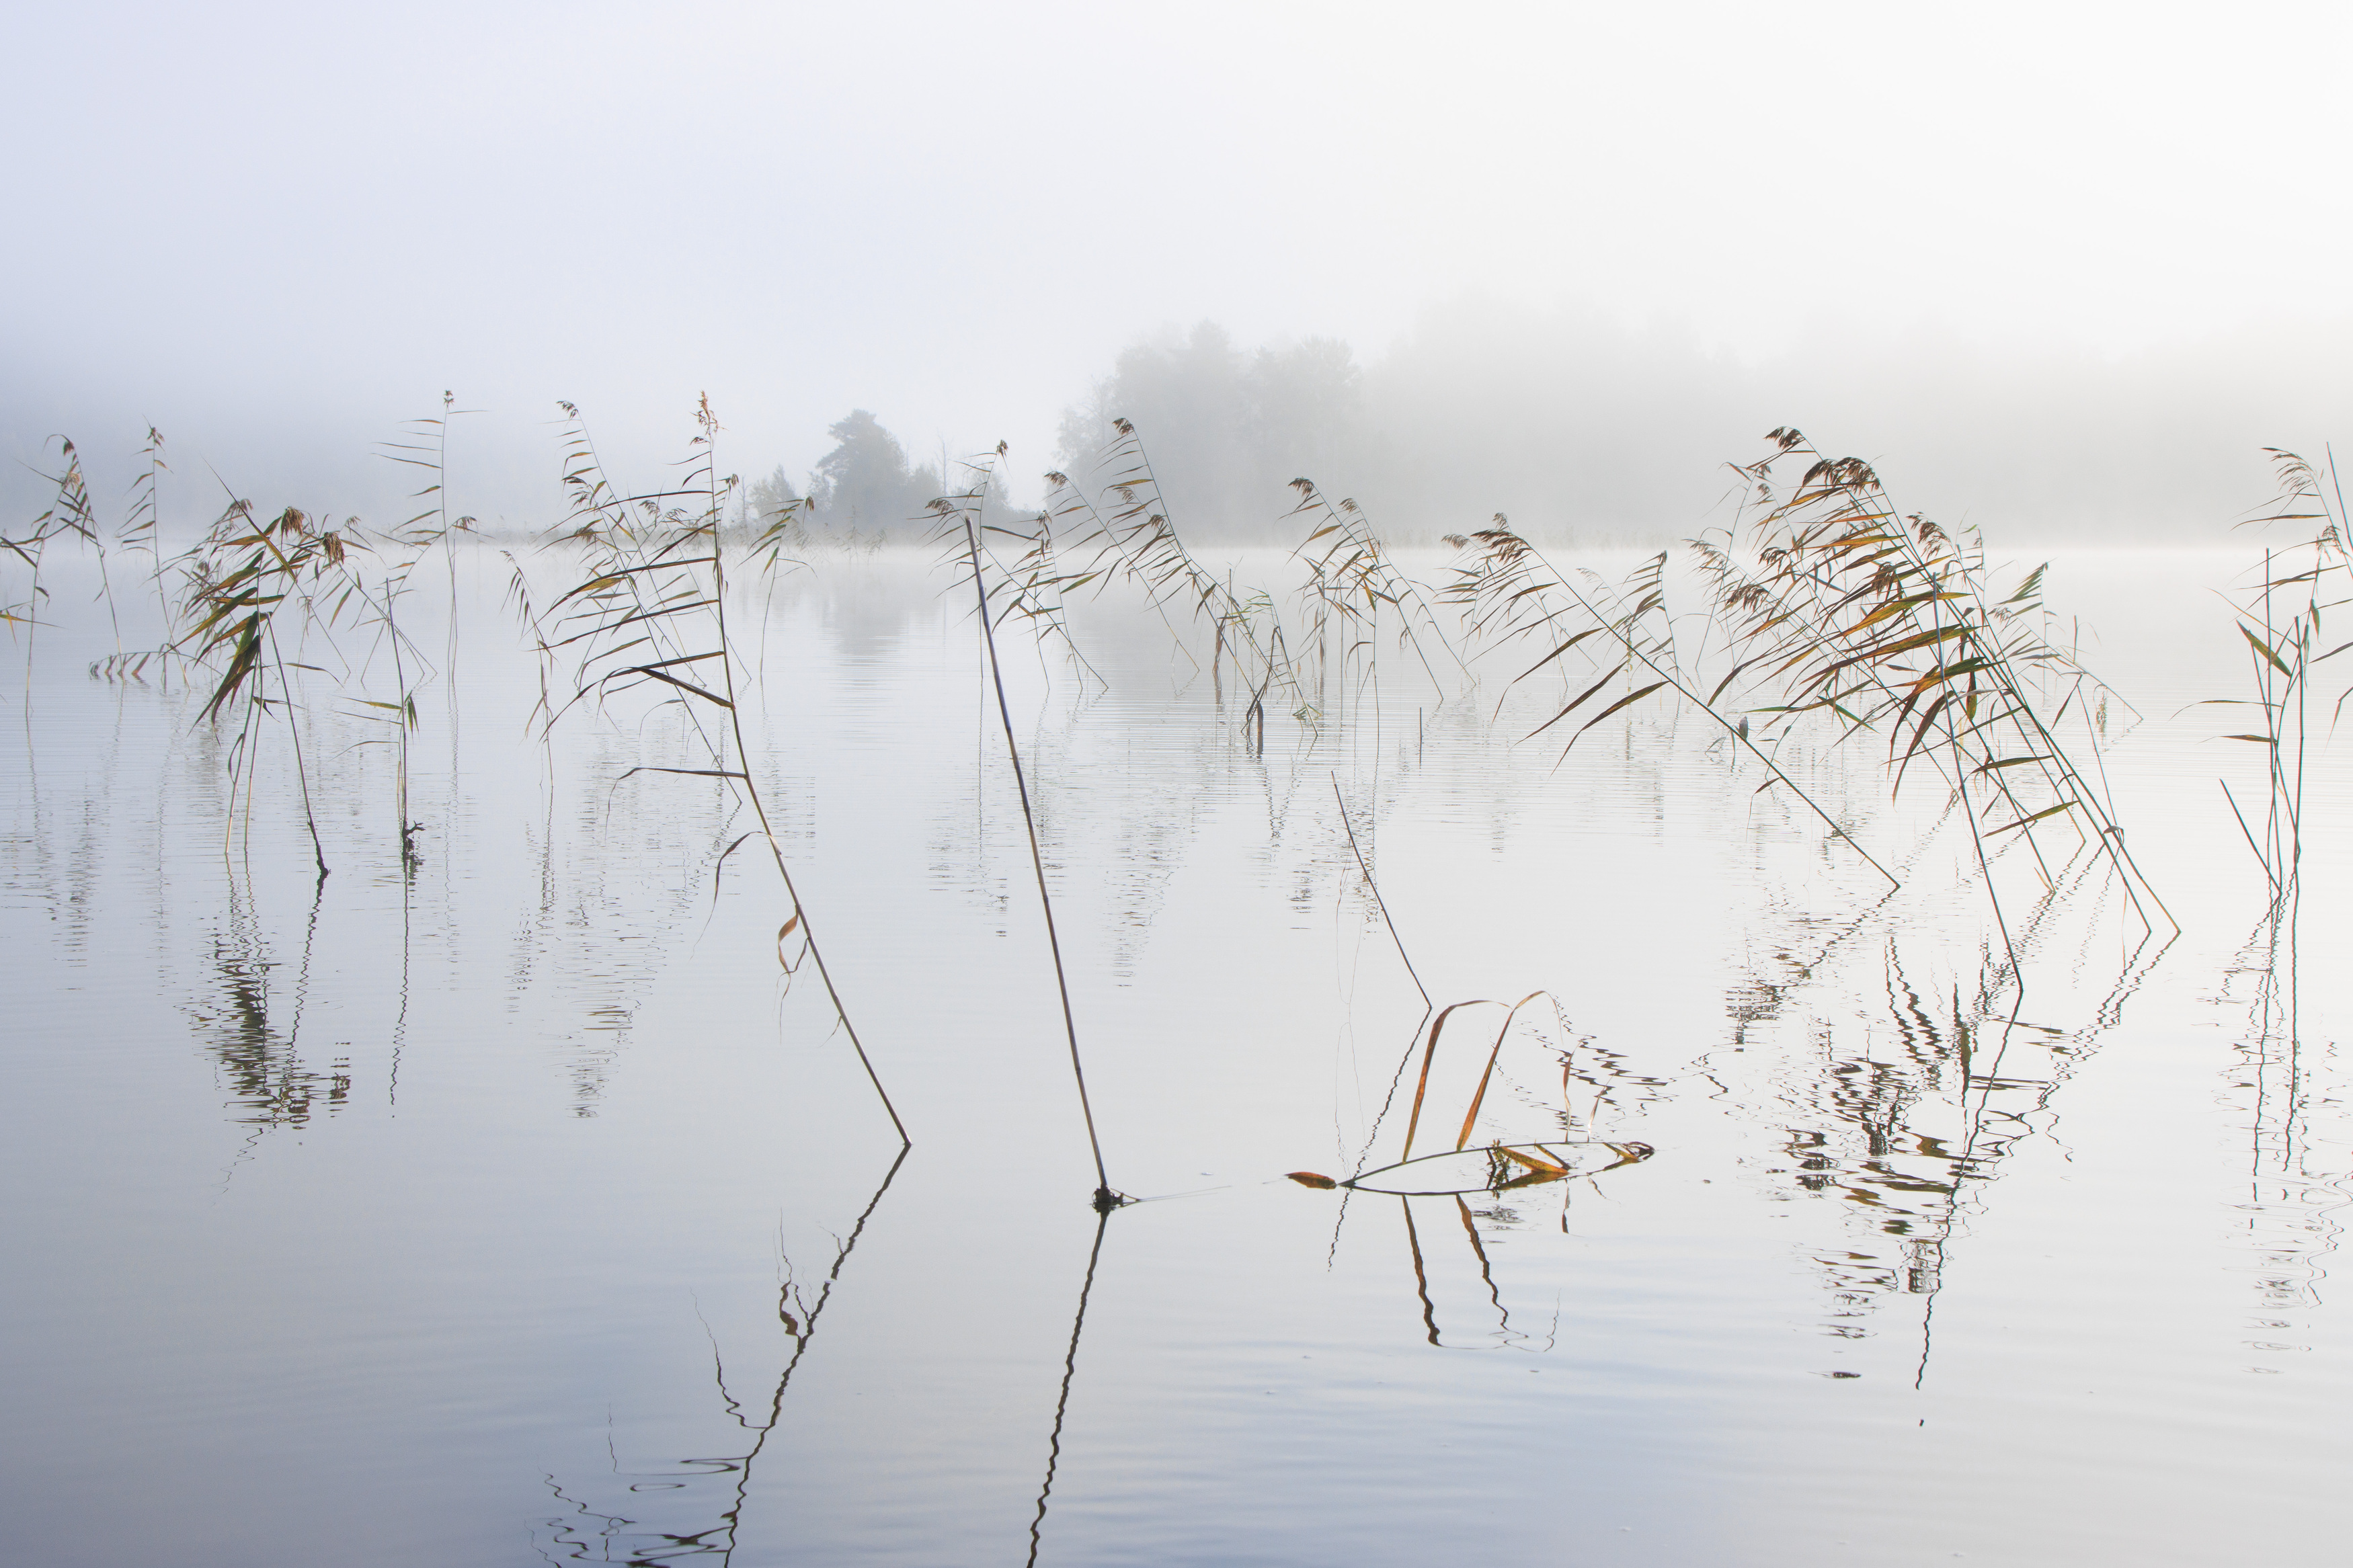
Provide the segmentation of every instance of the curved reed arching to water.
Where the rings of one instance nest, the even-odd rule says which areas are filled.
[[[609,482],[576,408],[566,403],[565,474],[572,510],[548,544],[571,543],[586,549],[588,574],[530,622],[540,653],[552,665],[560,652],[571,649],[573,694],[541,720],[549,726],[574,706],[658,682],[682,694],[675,699],[710,754],[710,768],[643,767],[632,771],[719,778],[750,806],[780,878],[791,912],[776,933],[779,964],[789,980],[799,969],[791,943],[814,965],[839,1025],[902,1144],[912,1141],[837,989],[752,768],[735,678],[736,653],[727,631],[723,505],[737,481],[718,475],[715,444],[721,427],[705,397],[697,405],[698,434],[677,488],[625,495]],[[751,539],[746,553],[776,568],[781,541],[793,521],[790,511],[769,520]]]

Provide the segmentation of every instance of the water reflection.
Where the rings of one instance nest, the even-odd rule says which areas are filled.
[[[2256,1358],[2248,1372],[2275,1374],[2284,1370],[2285,1358],[2310,1352],[2311,1316],[2322,1304],[2321,1287],[2345,1229],[2337,1213],[2353,1204],[2353,1177],[2326,1168],[2321,1145],[2344,1142],[2344,1102],[2314,1080],[2313,1058],[2333,1066],[2334,1044],[2308,1045],[2304,1037],[2299,945],[2300,876],[2293,868],[2225,978],[2223,998],[2243,1004],[2247,1019],[2226,1071],[2226,1089],[2244,1131],[2247,1184],[2243,1198],[2235,1203],[2254,1297],[2246,1347]]]
[[[2021,1154],[2085,1109],[2076,1076],[2126,1021],[2161,950],[2128,942],[2106,870],[2086,864],[2010,906],[2022,967],[1988,937],[1981,883],[1936,876],[1953,825],[1924,824],[1901,896],[1817,853],[1777,806],[1719,781],[1672,724],[1630,724],[1615,756],[1573,776],[1523,763],[1479,706],[1384,692],[1359,668],[1314,725],[1217,713],[1206,683],[1170,700],[1111,656],[1112,692],[1033,704],[1047,857],[1088,921],[1089,963],[1148,1003],[1123,1015],[1127,1131],[1235,1183],[1282,1169],[1227,1165],[1324,1130],[1344,1159],[1385,1128],[1381,1079],[1421,1038],[1399,945],[1445,996],[1464,971],[1561,983],[1571,1005],[1507,1042],[1476,1139],[1648,1142],[1658,1159],[1606,1173],[1514,1172],[1459,1194],[1231,1194],[1225,1237],[1112,1259],[1098,1219],[1074,1301],[1058,1264],[1009,1287],[1040,1343],[966,1390],[948,1473],[891,1474],[885,1438],[788,1476],[787,1387],[805,1415],[858,1338],[828,1331],[828,1364],[807,1373],[818,1322],[867,1331],[835,1285],[888,1278],[890,1240],[869,1236],[902,1165],[827,1209],[852,1222],[830,1250],[795,1244],[765,1329],[765,1278],[743,1293],[765,1336],[726,1329],[710,1373],[668,1377],[649,1421],[703,1418],[729,1436],[661,1442],[662,1464],[555,1456],[570,1433],[545,1407],[573,1363],[463,1406],[510,1447],[468,1450],[501,1511],[481,1539],[528,1517],[549,1561],[674,1563],[841,1529],[836,1516],[774,1517],[861,1462],[867,1485],[993,1492],[939,1504],[940,1532],[902,1549],[952,1559],[977,1518],[1008,1548],[1026,1514],[1031,1560],[1088,1560],[1090,1532],[1159,1504],[1117,1487],[1215,1431],[1166,1385],[1272,1360],[1270,1300],[1219,1287],[1184,1300],[1209,1327],[1171,1326],[1129,1283],[1180,1290],[1280,1234],[1344,1279],[1301,1318],[1346,1347],[1367,1388],[1439,1363],[1454,1381],[1365,1407],[1410,1425],[1493,1368],[1605,1356],[1628,1387],[1690,1370],[1612,1322],[1683,1314],[1744,1366],[1774,1367],[1793,1328],[1810,1355],[1881,1346],[1926,1389],[1958,1287],[2005,1284],[1969,1243],[2066,1196]],[[80,964],[127,916],[153,930],[160,1005],[179,1008],[223,1092],[139,1086],[149,1123],[217,1127],[220,1100],[255,1137],[342,1117],[334,1161],[397,1190],[439,1162],[470,1162],[458,1196],[417,1200],[417,1229],[462,1228],[465,1204],[519,1193],[515,1230],[467,1258],[476,1279],[510,1270],[524,1293],[576,1278],[526,1255],[543,1226],[579,1258],[717,1225],[677,1198],[759,1209],[772,1175],[670,1177],[738,1093],[822,1101],[823,1089],[765,991],[694,956],[728,952],[725,802],[620,776],[680,742],[665,715],[596,731],[553,756],[471,728],[424,869],[401,865],[374,805],[325,824],[339,871],[324,890],[266,831],[252,837],[248,876],[222,889],[217,756],[164,694],[112,693],[116,714],[15,781],[15,928]],[[780,830],[827,857],[871,943],[920,958],[934,997],[896,998],[894,1049],[942,1074],[917,1140],[979,1155],[955,1179],[981,1200],[893,1213],[933,1229],[884,1295],[924,1303],[944,1235],[1033,1235],[1018,1146],[1058,1122],[962,1063],[1034,1048],[996,1022],[995,927],[1018,856],[1010,777],[992,759],[925,773],[971,671],[932,658],[934,622],[913,611],[855,615],[856,648],[820,642],[776,653],[865,684],[844,721],[779,703],[770,763],[799,788]],[[2227,1075],[2251,1364],[2281,1371],[2315,1342],[2348,1194],[2333,1049],[2301,1021],[2293,919],[2270,918],[2246,943],[2226,998],[2247,1013]],[[434,1356],[586,1338],[644,1293],[660,1310],[729,1265],[717,1244],[655,1279],[596,1276],[573,1321],[439,1327],[423,1352],[331,1385],[337,1398],[438,1374]],[[1677,931],[1656,970],[1579,964],[1572,899]],[[1698,837],[1742,875],[1705,885],[1736,905],[1718,928],[1681,934],[1693,898],[1672,883],[1712,863],[1608,857]],[[1095,1412],[1123,1377],[1176,1413],[1166,1432],[1106,1422],[1107,1455],[1072,1446]],[[972,1324],[919,1305],[923,1347],[889,1334],[859,1376],[888,1383],[940,1340],[972,1350]],[[1493,861],[1478,898],[1398,902],[1393,945],[1373,887],[1430,886],[1434,860],[1467,878]],[[389,787],[318,720],[319,780],[357,799]],[[1229,984],[1235,1042],[1149,1016]],[[1381,1444],[1355,1413],[1306,1433],[1364,1470]],[[402,1125],[380,1129],[381,1095],[354,1105],[347,1033],[370,1042],[360,1081],[398,1089]],[[1390,1507],[1345,1479],[1302,1483],[1303,1510]],[[219,1208],[220,1238],[292,1192],[248,1183]],[[912,866],[866,868],[839,828],[851,813]],[[1477,1416],[1513,1445],[1556,1428],[1499,1403]],[[821,846],[814,784],[848,771],[878,802],[831,796]],[[1572,886],[1545,852],[1568,838],[1606,864]],[[223,1422],[249,1450],[280,1438],[275,1411]],[[1788,1300],[1741,1248],[1759,1241],[1799,1282]],[[832,751],[846,727],[887,756],[854,770]],[[1331,1031],[1334,1069],[1283,1077]],[[1273,1228],[1282,1205],[1314,1205],[1306,1234]],[[1762,1329],[1707,1297],[1729,1279]],[[382,1456],[355,1436],[338,1459],[355,1474]],[[1630,1397],[1646,1440],[1677,1429]],[[2105,1226],[2062,1243],[2101,1260]],[[1183,1054],[1182,1070],[1141,1074],[1151,1053]],[[1260,980],[1238,948],[1280,950]],[[1451,1142],[1467,1084],[1453,1083],[1443,1133]],[[979,1447],[1011,1454],[975,1481]]]
[[[1794,1111],[1780,1145],[1785,1163],[1763,1173],[1788,1178],[1798,1192],[1850,1205],[1849,1247],[1812,1251],[1829,1304],[1822,1331],[1836,1338],[1861,1338],[1876,1306],[1893,1298],[1923,1298],[1923,1355],[1915,1381],[1926,1375],[1929,1314],[1947,1280],[1953,1243],[1967,1215],[1984,1212],[1984,1193],[2022,1140],[2056,1133],[2058,1090],[2097,1050],[2171,941],[2143,938],[2105,979],[2079,962],[2066,976],[2015,973],[2008,953],[1981,943],[1976,974],[1966,978],[1937,968],[1948,949],[1934,931],[1909,925],[1875,928],[1881,1011],[1806,1018],[1813,1071],[1790,1079],[1775,1097]],[[2113,875],[2088,859],[2037,902],[2018,931],[2021,952],[2061,946],[2067,920],[2097,933],[2107,910],[2101,895]],[[2021,1016],[2030,1003],[2084,1017],[2073,1028],[2033,1022]],[[1778,1015],[1780,1002],[1745,1010],[1743,1039],[1754,1024]],[[1854,996],[1860,975],[1846,974],[1833,991]]]
[[[659,1500],[662,1522],[653,1525],[644,1513],[603,1512],[549,1476],[549,1490],[572,1511],[541,1521],[547,1535],[539,1551],[548,1562],[599,1562],[649,1568],[698,1557],[730,1563],[738,1545],[756,1464],[781,1421],[786,1394],[807,1353],[845,1268],[912,1150],[903,1145],[837,1250],[812,1300],[786,1260],[778,1290],[776,1318],[792,1349],[765,1395],[742,1400],[730,1391],[723,1356],[713,1341],[712,1374],[721,1406],[751,1443],[737,1454],[680,1459],[670,1470],[623,1473],[616,1461],[612,1475],[633,1500]]]
[[[1118,1207],[1098,1205],[1095,1229],[1077,1302],[1050,1436],[1047,1463],[1029,1531],[1029,1549],[1026,1562],[1034,1568],[1042,1546],[1042,1534],[1056,1475],[1060,1461],[1063,1434],[1087,1312],[1109,1221]]]
[[[290,992],[273,996],[273,972],[284,966],[269,955],[267,942],[248,900],[233,893],[226,919],[211,936],[208,968],[214,987],[208,1000],[191,1009],[191,1018],[228,1086],[236,1121],[260,1129],[306,1126],[316,1109],[331,1114],[344,1108],[352,1091],[350,1058],[334,1058],[323,1072],[308,1065],[301,1053],[301,1039],[324,880],[310,908]]]
[[[1478,1344],[1482,1348],[1549,1352],[1556,1342],[1559,1320],[1559,1300],[1556,1297],[1543,1339],[1514,1326],[1481,1232],[1480,1221],[1497,1230],[1514,1230],[1524,1225],[1519,1210],[1501,1204],[1475,1211],[1461,1194],[1432,1201],[1451,1212],[1451,1220],[1458,1221],[1478,1283],[1476,1294],[1482,1294],[1496,1321],[1494,1327],[1482,1332]],[[1444,1339],[1431,1286],[1431,1266],[1426,1261],[1412,1197],[1400,1194],[1398,1201],[1426,1342],[1435,1348],[1463,1348],[1463,1342]],[[1562,1226],[1566,1231],[1567,1194],[1564,1194]],[[1440,1230],[1451,1229],[1444,1218],[1438,1221]]]
[[[2141,938],[2100,969],[2088,958],[2115,929],[2105,864],[2086,856],[2013,923],[2028,973],[2017,973],[2008,949],[1977,942],[1970,964],[1958,967],[1947,930],[1890,897],[1831,916],[1788,904],[1764,923],[1758,954],[1725,998],[1728,1037],[1680,1073],[1634,1070],[1625,1057],[1566,1026],[1497,1047],[1506,1110],[1482,1121],[1467,1159],[1492,1137],[1609,1137],[1688,1080],[1704,1084],[1725,1113],[1769,1126],[1775,1154],[1751,1169],[1768,1202],[1836,1202],[1842,1243],[1815,1237],[1793,1248],[1820,1279],[1820,1331],[1832,1339],[1862,1339],[1886,1304],[1909,1298],[1919,1305],[1924,1379],[1934,1298],[1947,1282],[1955,1241],[2021,1141],[2056,1133],[2058,1092],[2114,1030],[2172,939]],[[1556,1288],[1564,1264],[1548,1261],[1541,1233],[1569,1236],[1574,1180],[1498,1160],[1485,1205],[1462,1196],[1398,1200],[1423,1340],[1432,1345],[1526,1349],[1554,1342],[1542,1293]],[[1458,1283],[1440,1237],[1460,1230],[1469,1245]],[[1556,1180],[1564,1200],[1556,1216],[1530,1207]],[[1464,1340],[1448,1331],[1482,1310],[1493,1323]],[[2078,1022],[2045,1025],[2023,1016],[2028,1003]],[[1534,1087],[1549,1079],[1565,1091],[1549,1100]],[[1433,1100],[1462,1100],[1461,1082]],[[1511,1243],[1501,1265],[1488,1243]]]

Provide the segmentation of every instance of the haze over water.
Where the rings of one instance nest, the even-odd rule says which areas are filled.
[[[2352,1340],[2333,1282],[2353,1151],[2339,1047],[2348,788],[2333,732],[2345,516],[2329,444],[2353,426],[2340,184],[2343,8],[1404,5],[617,6],[84,5],[13,16],[0,165],[20,224],[0,318],[0,987],[4,985],[0,1554],[46,1564],[965,1563],[2190,1564],[2339,1556]],[[1824,619],[1795,698],[1760,611],[1688,548],[1802,492],[1813,457],[1873,520],[1772,583]],[[1988,560],[1960,595],[1915,592],[1939,540]],[[1525,602],[1495,575],[1524,543],[1556,579]],[[1982,740],[2022,692],[2016,755]],[[989,582],[1001,692],[971,595]]]
[[[309,1562],[684,1561],[1002,1562],[1054,1563],[1284,1563],[1542,1552],[1579,1562],[2209,1562],[2247,1552],[2310,1561],[2332,1540],[2349,1342],[2330,1287],[2348,1155],[2332,973],[2307,963],[2298,1033],[2266,1035],[2242,946],[2262,915],[2261,873],[2214,803],[2212,723],[2180,701],[2234,673],[2228,625],[2203,606],[2219,557],[2063,558],[2053,593],[2101,625],[2105,673],[2148,715],[2105,752],[2118,806],[2185,935],[2143,943],[2094,867],[2037,920],[2018,1026],[1984,1014],[1989,920],[1950,820],[1871,805],[1884,779],[1866,752],[1821,752],[1806,773],[1908,879],[1898,894],[1728,761],[1709,725],[1638,715],[1558,755],[1511,739],[1543,711],[1525,690],[1444,691],[1396,658],[1320,724],[1277,716],[1261,752],[1140,603],[1113,597],[1072,617],[1100,684],[1054,655],[1007,660],[1113,1179],[1148,1201],[1109,1216],[1070,1358],[1097,1225],[1018,810],[954,582],[919,554],[827,555],[739,605],[760,666],[759,762],[845,995],[917,1142],[904,1157],[807,976],[779,994],[773,876],[725,850],[745,823],[705,782],[627,771],[693,764],[672,707],[530,735],[537,678],[500,602],[509,563],[487,547],[459,554],[459,725],[427,719],[411,752],[422,864],[401,873],[372,721],[323,701],[305,712],[332,877],[317,882],[284,758],[269,759],[248,841],[223,858],[221,759],[186,685],[93,679],[111,629],[86,607],[40,648],[7,790],[10,1169],[7,1510],[16,1551],[47,1563]],[[1656,1152],[1587,1180],[1456,1200],[1311,1191],[1282,1173],[1355,1170],[1369,1136],[1393,1149],[1424,1012],[1340,825],[1343,800],[1419,978],[1440,1002],[1552,992],[1504,1049],[1474,1138],[1601,1138]],[[2342,841],[2315,836],[2301,940],[2327,952],[2340,927]],[[1469,1026],[1430,1089],[1447,1132],[1493,1035]],[[1280,580],[1282,556],[1242,556],[1237,578]]]
[[[220,488],[323,514],[397,518],[404,476],[369,453],[451,389],[473,419],[462,458],[470,510],[518,524],[552,522],[550,425],[563,398],[586,411],[617,470],[646,475],[679,455],[699,393],[721,410],[739,472],[807,474],[849,410],[869,408],[921,458],[1012,446],[1015,500],[1056,463],[1061,419],[1137,341],[1217,322],[1244,352],[1335,339],[1373,376],[1368,452],[1282,459],[1401,528],[1436,534],[1492,514],[1675,540],[1723,493],[1714,469],[1779,424],[1877,463],[1913,507],[2021,536],[2205,542],[2267,494],[2263,445],[2313,450],[2348,427],[2335,80],[2347,52],[2342,8],[2293,4],[2244,12],[1990,5],[1957,17],[1867,5],[1624,7],[1285,4],[1163,9],[1030,3],[983,12],[939,5],[409,7],[396,24],[288,5],[59,6],[20,17],[5,116],[9,195],[42,228],[5,258],[4,455],[41,466],[46,437],[70,434],[119,487],[150,424],[179,447],[183,521],[208,520]],[[1199,525],[1263,531],[1282,495]]]

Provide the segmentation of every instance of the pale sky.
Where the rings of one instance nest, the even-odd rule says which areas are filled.
[[[650,462],[684,441],[694,395],[707,388],[727,424],[734,466],[807,468],[849,406],[871,407],[916,451],[1013,443],[1016,475],[1048,466],[1056,416],[1139,332],[1214,318],[1244,343],[1330,333],[1373,360],[1429,306],[1470,292],[1677,323],[1744,357],[1847,333],[1871,349],[1926,328],[1973,341],[2129,353],[2348,317],[2343,5],[12,5],[0,112],[9,194],[0,458],[34,458],[51,429],[127,453],[150,420],[266,500],[274,481],[334,484],[401,416],[432,411],[446,386],[476,407],[485,462],[537,470],[555,398],[577,401],[628,461]]]

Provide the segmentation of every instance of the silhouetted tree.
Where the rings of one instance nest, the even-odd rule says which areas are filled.
[[[931,465],[911,467],[902,445],[868,410],[857,409],[828,430],[837,444],[818,464],[809,485],[815,529],[826,533],[874,535],[902,528],[921,517],[928,502],[942,493],[941,475]]]

